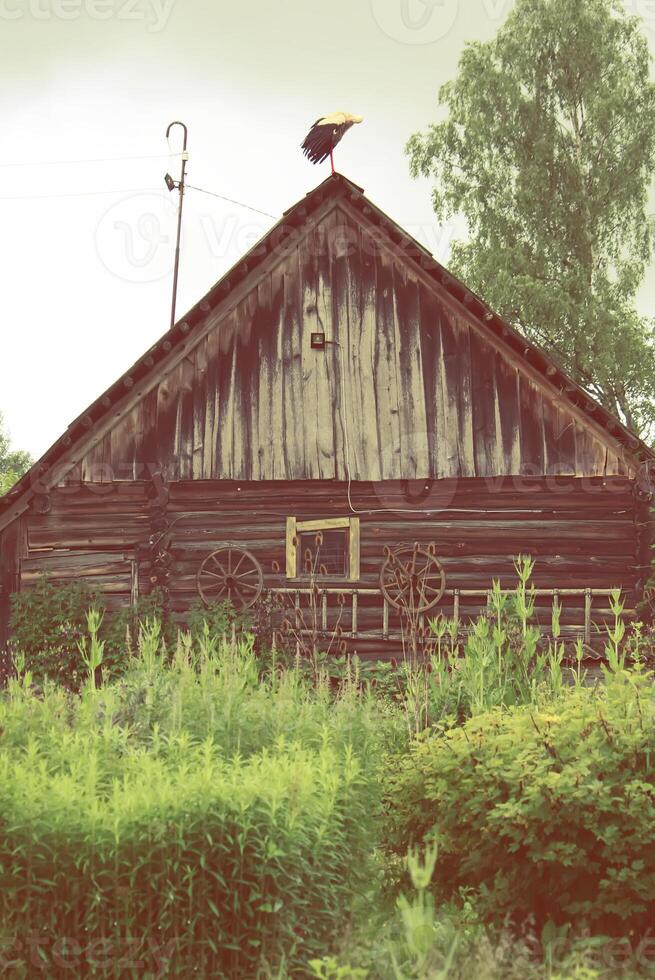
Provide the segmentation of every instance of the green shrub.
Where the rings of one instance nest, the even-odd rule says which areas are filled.
[[[128,750],[123,755],[119,778],[111,784],[95,779],[92,743],[82,741],[57,770],[35,744],[27,755],[0,753],[0,926],[5,935],[18,938],[39,933],[44,970],[53,969],[52,945],[67,939],[84,947],[77,959],[75,975],[86,974],[85,952],[101,939],[118,948],[130,937],[151,940],[167,950],[175,973],[236,977],[255,976],[261,965],[297,964],[300,957],[329,948],[337,923],[342,922],[365,879],[368,849],[366,794],[358,764],[351,752],[335,752],[328,744],[318,752],[281,744],[269,753],[227,761],[210,738],[200,745],[184,745],[183,759],[176,761]]]
[[[10,632],[12,648],[20,651],[27,669],[31,670],[36,679],[50,678],[72,688],[77,687],[83,672],[83,664],[78,646],[86,630],[86,612],[88,608],[98,604],[99,597],[86,582],[78,582],[55,586],[42,577],[32,589],[13,594],[11,600]]]
[[[25,668],[31,671],[35,681],[53,680],[74,690],[78,689],[85,672],[84,664],[79,647],[86,635],[86,615],[89,608],[97,609],[103,617],[99,635],[104,645],[102,673],[105,678],[122,673],[135,650],[141,624],[156,618],[161,624],[161,637],[169,647],[175,645],[178,627],[166,617],[163,593],[158,589],[141,597],[133,604],[109,611],[103,596],[84,581],[67,584],[55,584],[42,577],[33,588],[13,595],[10,628],[12,650],[20,653]],[[242,625],[230,603],[224,602],[206,607],[199,598],[191,607],[179,627],[190,631],[194,638],[200,635],[207,621],[211,633],[218,636]]]
[[[11,682],[0,703],[0,935],[16,945],[23,936],[40,935],[45,973],[57,975],[54,951],[60,956],[65,938],[87,951],[103,939],[118,949],[126,936],[151,941],[171,956],[170,975],[258,976],[258,969],[287,970],[292,976],[300,963],[331,950],[362,894],[370,894],[374,877],[370,858],[381,830],[381,761],[383,752],[402,736],[402,724],[353,684],[334,697],[326,681],[316,688],[294,670],[262,679],[251,641],[219,642],[205,630],[200,642],[181,635],[171,656],[165,658],[157,622],[142,627],[137,651],[121,678],[96,688],[90,675],[78,695],[48,681],[36,696],[28,672]],[[91,964],[72,950],[75,975],[91,974]]]
[[[593,928],[611,934],[651,929],[655,910],[655,713],[651,678],[638,671],[630,674],[617,667],[601,691],[575,687],[542,707],[521,706],[479,714],[459,728],[449,727],[417,739],[397,772],[390,774],[388,794],[392,847],[402,854],[409,843],[435,838],[439,846],[438,894],[447,899],[463,886],[479,890],[484,914],[490,919],[533,917],[538,927],[546,922],[587,921]]]
[[[100,635],[105,644],[105,656],[104,661],[105,673],[114,676],[124,670],[131,655],[135,650],[141,624],[149,620],[157,619],[162,625],[162,636],[167,644],[174,644],[177,633],[176,627],[168,621],[165,615],[164,597],[160,589],[154,589],[150,594],[139,597],[135,603],[110,612],[105,610],[104,604],[100,598],[95,604],[104,611]]]
[[[198,597],[191,605],[184,618],[184,626],[194,638],[201,637],[206,622],[211,635],[218,637],[231,634],[232,627],[241,628],[247,625],[245,617],[238,615],[231,603],[227,600],[206,604]]]
[[[493,928],[481,921],[474,894],[470,891],[462,892],[457,901],[438,906],[428,889],[438,858],[437,849],[433,844],[422,854],[411,849],[402,865],[409,873],[412,889],[397,895],[394,908],[386,908],[378,901],[354,934],[345,937],[339,952],[310,962],[308,966],[315,980],[468,980],[597,980],[602,978],[652,976],[653,943],[585,935],[573,928],[548,926],[539,938],[530,929],[520,934],[507,928]]]
[[[137,653],[130,661],[123,675],[94,692],[85,688],[80,698],[52,684],[46,684],[39,698],[33,695],[28,675],[10,685],[8,698],[0,699],[0,744],[26,750],[31,738],[38,735],[56,756],[72,730],[95,738],[100,731],[104,735],[95,748],[107,745],[109,771],[113,773],[114,757],[119,750],[108,735],[128,732],[130,742],[152,752],[184,734],[194,743],[210,736],[226,756],[247,756],[272,747],[281,739],[318,751],[326,740],[339,749],[353,748],[367,772],[378,770],[383,752],[398,752],[407,743],[401,716],[360,689],[353,680],[334,692],[325,679],[316,685],[293,669],[262,678],[250,637],[242,637],[235,643],[219,640],[208,633],[195,643],[189,635],[180,635],[175,649],[168,655],[160,641],[160,625],[155,620],[141,627]]]
[[[519,582],[512,592],[502,591],[498,581],[493,582],[486,612],[471,623],[468,635],[459,640],[457,623],[439,616],[429,622],[436,649],[431,660],[431,675],[426,684],[424,722],[430,724],[454,715],[460,721],[477,713],[496,707],[536,703],[546,695],[558,692],[562,685],[562,666],[565,651],[560,639],[561,606],[555,602],[551,615],[552,638],[545,640],[534,623],[535,591],[530,582],[535,562],[524,556],[519,556],[514,563]]]

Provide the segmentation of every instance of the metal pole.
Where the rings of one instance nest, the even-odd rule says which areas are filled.
[[[173,126],[181,126],[184,132],[184,136],[182,157],[181,176],[178,184],[179,196],[179,202],[175,256],[172,301],[170,327],[174,327],[179,266],[181,229],[186,164],[188,159],[187,146],[187,127],[183,122],[177,121],[170,123],[167,129],[166,134],[167,140]]]

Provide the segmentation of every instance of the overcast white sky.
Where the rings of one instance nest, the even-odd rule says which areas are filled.
[[[0,0],[0,141],[0,269],[0,408],[15,446],[40,456],[68,424],[168,328],[177,194],[167,194],[162,179],[166,170],[179,177],[179,157],[168,158],[165,131],[170,120],[181,119],[189,126],[188,182],[278,215],[328,175],[329,166],[312,167],[298,148],[310,124],[320,115],[340,109],[364,115],[365,123],[350,132],[336,152],[337,169],[364,188],[369,197],[445,261],[453,230],[436,228],[427,181],[411,181],[403,148],[408,135],[435,119],[437,87],[454,74],[464,42],[491,38],[513,4],[508,0],[217,0]],[[188,309],[273,222],[234,205],[190,190],[185,199],[178,316]],[[644,18],[644,31],[655,48],[655,0],[626,0],[626,7]],[[640,299],[643,312],[653,312],[655,273],[652,269]],[[172,133],[173,152],[180,150],[179,130]]]

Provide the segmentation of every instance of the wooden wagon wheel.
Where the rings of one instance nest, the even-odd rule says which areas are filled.
[[[443,596],[446,585],[446,577],[444,569],[437,557],[434,543],[423,549],[416,542],[413,546],[401,545],[394,548],[384,547],[385,560],[380,573],[380,586],[384,596],[391,605],[407,613],[424,613],[436,605]]]
[[[215,602],[230,601],[236,610],[241,611],[247,609],[255,603],[262,592],[263,582],[262,568],[257,560],[250,552],[235,544],[223,541],[218,548],[204,558],[197,572],[197,589],[205,605]]]

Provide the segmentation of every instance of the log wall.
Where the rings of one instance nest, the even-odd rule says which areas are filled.
[[[488,589],[495,578],[506,588],[515,584],[514,559],[520,552],[536,559],[534,583],[540,589],[593,588],[623,588],[629,609],[634,607],[640,548],[633,482],[620,478],[561,478],[353,483],[350,499],[361,520],[360,588],[377,587],[386,545],[434,542],[446,571],[448,589]],[[49,513],[28,513],[4,532],[1,544],[7,588],[16,572],[21,589],[30,587],[42,573],[55,582],[84,578],[105,592],[111,606],[129,603],[137,587],[142,594],[151,588],[152,567],[146,549],[152,530],[152,488],[146,483],[118,483],[59,488],[51,492]],[[202,558],[224,540],[250,549],[262,566],[266,588],[290,585],[284,574],[286,518],[291,515],[303,520],[350,516],[346,484],[330,480],[291,484],[187,480],[170,484],[157,504],[157,525],[168,535],[170,608],[175,615],[185,612],[196,597],[196,572]],[[379,599],[360,603],[359,630],[380,629],[381,609]],[[564,600],[563,623],[582,625],[583,598]],[[461,616],[474,615],[481,601],[462,600]],[[550,621],[549,602],[538,611],[543,625]],[[342,626],[350,628],[349,612],[345,611]],[[11,572],[13,554],[19,557],[15,572]]]
[[[22,518],[23,542],[18,565],[18,584],[21,589],[30,588],[42,574],[52,581],[62,583],[84,579],[104,594],[110,607],[128,604],[134,594],[138,543],[147,541],[150,528],[148,514],[147,483],[117,483],[58,488],[48,498],[50,510],[44,514],[28,512]]]
[[[9,659],[5,649],[8,636],[8,629],[10,610],[11,596],[19,587],[19,560],[21,551],[24,546],[23,527],[21,520],[17,520],[8,526],[0,535],[0,682],[7,675],[9,668]]]

